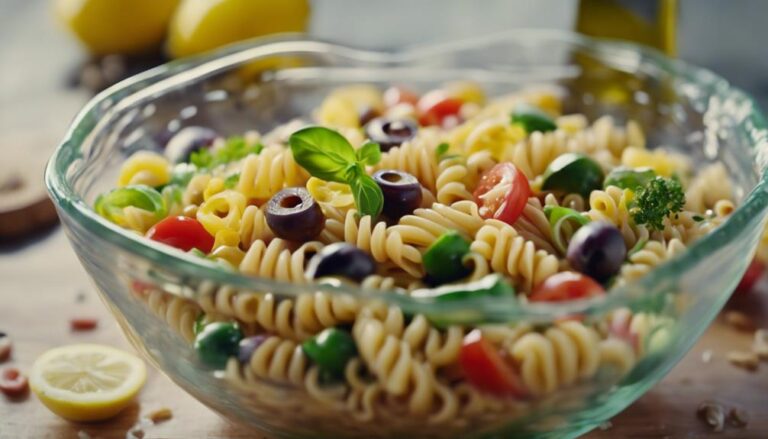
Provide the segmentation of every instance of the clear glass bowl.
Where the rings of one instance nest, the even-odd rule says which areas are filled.
[[[48,165],[46,181],[72,245],[126,334],[146,357],[186,391],[224,416],[281,437],[440,437],[496,436],[567,437],[586,432],[625,408],[664,376],[691,347],[723,305],[745,269],[762,232],[768,201],[764,171],[768,149],[765,120],[749,97],[714,74],[635,45],[591,39],[568,33],[529,30],[446,44],[415,48],[393,53],[368,52],[298,37],[259,40],[203,57],[171,63],[122,82],[94,98],[78,116]],[[450,304],[344,286],[302,286],[240,275],[149,241],[102,219],[90,209],[97,194],[113,186],[118,166],[135,150],[159,148],[172,132],[185,125],[207,125],[228,136],[252,129],[264,131],[310,112],[333,87],[352,82],[379,85],[402,83],[422,91],[454,79],[476,79],[493,95],[536,84],[556,84],[567,90],[565,109],[595,117],[606,114],[638,120],[652,145],[665,144],[689,155],[698,163],[722,161],[734,179],[739,207],[723,225],[691,247],[687,253],[659,267],[637,283],[615,289],[604,299],[553,305],[522,304],[515,300],[468,300]],[[446,399],[435,402],[426,415],[415,415],[406,410],[408,397],[390,398],[387,402],[404,408],[365,420],[364,398],[384,398],[377,394],[352,396],[352,390],[318,387],[310,397],[300,385],[212,371],[199,361],[189,340],[200,303],[211,305],[214,295],[224,308],[244,292],[268,292],[281,303],[308,297],[318,290],[363,302],[376,298],[399,305],[407,315],[420,312],[436,318],[458,318],[475,323],[529,322],[540,329],[567,315],[580,314],[588,321],[598,321],[617,308],[628,308],[636,315],[645,315],[645,331],[636,361],[627,369],[604,367],[590,377],[543,398],[472,410],[472,394],[457,394],[456,406],[448,408]]]

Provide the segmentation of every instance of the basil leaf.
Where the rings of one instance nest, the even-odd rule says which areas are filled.
[[[376,182],[358,165],[357,170],[349,174],[353,174],[349,180],[349,184],[351,188],[355,203],[361,216],[370,216],[375,219],[381,213],[383,206],[383,192]]]
[[[163,218],[167,211],[166,202],[163,196],[156,190],[148,186],[142,185],[133,185],[114,189],[107,193],[99,196],[95,202],[94,208],[98,214],[113,222],[119,223],[122,219],[122,212],[125,207],[132,206],[154,213],[157,218]]]
[[[227,177],[224,181],[224,187],[227,189],[232,189],[236,187],[239,182],[240,177],[240,173],[239,172],[231,175]]]
[[[331,129],[320,127],[307,127],[292,134],[289,141],[295,161],[312,175],[324,180],[342,183],[348,183],[345,177],[348,167],[356,163],[356,156],[355,151],[349,142],[339,133]]]
[[[450,146],[449,144],[444,142],[438,145],[435,151],[436,157],[439,159],[448,151]]]
[[[366,142],[361,148],[356,151],[356,156],[358,161],[366,165],[370,166],[374,166],[381,160],[381,156],[380,145],[376,143],[370,142]]]

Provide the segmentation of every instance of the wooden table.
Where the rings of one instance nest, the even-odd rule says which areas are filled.
[[[751,373],[731,366],[724,357],[730,349],[748,349],[752,334],[740,333],[718,320],[683,361],[658,385],[629,408],[612,420],[610,428],[589,433],[586,438],[599,439],[622,437],[768,438],[768,363],[763,363],[757,372]],[[54,346],[70,343],[95,342],[131,349],[91,286],[60,229],[23,248],[0,248],[0,330],[11,334],[16,342],[12,364],[27,370],[39,354]],[[0,439],[49,438],[76,438],[81,430],[94,438],[126,438],[126,432],[151,410],[167,406],[173,410],[173,418],[166,422],[145,428],[146,438],[249,438],[262,436],[232,425],[177,388],[171,381],[152,369],[150,375],[137,403],[113,420],[96,424],[74,424],[58,418],[41,405],[33,395],[21,401],[11,402],[0,395]],[[748,410],[751,417],[747,430],[731,428],[720,434],[712,433],[695,415],[698,404],[709,398]],[[768,328],[768,289],[763,282],[761,292],[732,305],[747,312]],[[68,327],[69,318],[77,316],[94,316],[99,318],[99,327],[92,332],[72,333]],[[712,354],[709,363],[701,360],[705,352]]]

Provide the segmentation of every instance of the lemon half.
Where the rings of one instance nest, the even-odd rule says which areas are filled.
[[[44,405],[59,416],[74,421],[91,421],[107,419],[116,415],[130,404],[143,385],[146,379],[146,368],[143,362],[135,356],[120,350],[106,346],[91,344],[65,346],[49,350],[37,359],[32,368],[29,381],[30,387]]]

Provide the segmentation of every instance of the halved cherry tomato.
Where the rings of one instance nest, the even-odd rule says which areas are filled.
[[[614,313],[611,319],[609,327],[609,334],[626,342],[636,351],[638,350],[640,341],[637,333],[633,332],[630,328],[632,317],[632,312],[627,309],[621,309]]]
[[[419,100],[417,105],[417,109],[420,116],[419,119],[420,124],[424,126],[433,125],[446,125],[452,118],[454,122],[459,122],[459,113],[463,104],[461,100],[450,97],[442,90],[434,90],[422,96]]]
[[[492,218],[500,220],[511,225],[519,218],[532,192],[527,177],[512,164],[506,162],[497,164],[483,175],[473,195],[478,206],[480,215],[484,218]]]
[[[529,301],[534,302],[539,302],[543,301],[550,302],[566,301],[590,298],[605,294],[605,290],[601,285],[591,278],[585,275],[574,272],[562,272],[553,275],[546,279],[529,297]]]
[[[765,266],[761,262],[756,259],[753,259],[743,276],[735,291],[739,293],[746,293],[752,290],[754,286],[763,274],[765,270]]]
[[[28,386],[28,380],[16,367],[7,367],[0,374],[0,391],[5,394],[11,397],[16,397],[26,393]]]
[[[406,103],[415,106],[417,105],[419,98],[417,94],[412,91],[400,86],[391,86],[383,94],[383,100],[386,107],[392,107],[401,103]]]
[[[195,219],[182,216],[168,217],[153,226],[147,233],[147,237],[153,240],[175,247],[184,251],[188,251],[195,248],[207,254],[211,251],[214,243],[214,237],[207,232],[200,222]]]
[[[460,354],[460,362],[466,379],[474,386],[483,391],[498,395],[522,398],[526,396],[526,392],[520,378],[515,371],[511,364],[507,363],[491,343],[484,339],[480,330],[476,329],[469,333],[464,339]]]

